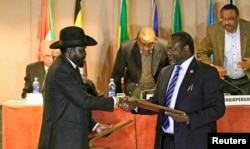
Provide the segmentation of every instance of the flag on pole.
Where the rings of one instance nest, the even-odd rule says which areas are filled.
[[[41,21],[40,39],[39,49],[39,53],[40,53],[41,48],[40,50],[41,42],[44,40],[53,40],[55,39],[54,28],[53,20],[52,9],[52,0],[43,0],[42,16]],[[40,61],[41,59],[40,54],[39,54],[38,55],[38,60]]]
[[[173,17],[172,32],[173,33],[177,32],[182,30],[182,26],[181,17],[180,5],[179,0],[174,0],[174,6]]]
[[[214,24],[216,21],[215,17],[214,4],[214,0],[210,0],[209,10],[207,24],[208,26]],[[211,62],[213,62],[214,56],[215,55],[211,54],[210,57]]]
[[[82,17],[81,4],[81,0],[76,0],[75,7],[75,9],[74,22],[75,20],[74,25],[81,28],[83,27],[82,24]]]
[[[82,15],[81,4],[81,0],[76,0],[75,7],[74,21],[74,25],[78,27],[83,28],[82,19]],[[82,75],[87,77],[87,63],[85,59],[84,63],[84,67],[83,67],[84,69],[83,70],[81,69],[80,71]]]
[[[210,3],[208,16],[207,25],[211,25],[215,23],[216,21],[214,7],[214,0],[210,0]]]
[[[121,0],[120,13],[120,18],[119,33],[119,38],[118,45],[119,47],[121,43],[129,38],[127,24],[127,9],[126,0]]]
[[[157,5],[155,1],[156,0],[152,0],[153,10],[153,28],[157,37],[159,36],[159,28],[158,30],[159,26],[158,21],[159,23],[158,18],[158,10]]]

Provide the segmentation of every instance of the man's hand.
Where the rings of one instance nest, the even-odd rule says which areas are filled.
[[[96,129],[96,131],[98,134],[106,130],[107,129],[111,128],[113,126],[111,125],[103,124],[99,124]]]
[[[178,114],[170,112],[165,111],[165,114],[172,117],[176,122],[182,122],[189,123],[189,118],[187,114]]]
[[[224,79],[225,74],[226,76],[227,71],[224,67],[216,65],[213,66],[217,69],[217,70],[221,79]]]
[[[118,107],[127,112],[131,112],[135,107],[134,105],[129,102],[127,101],[129,101],[129,97],[125,96],[127,97],[120,98],[119,101]]]
[[[250,68],[250,58],[243,58],[243,61],[239,62],[238,61],[238,66],[244,71],[249,70]]]

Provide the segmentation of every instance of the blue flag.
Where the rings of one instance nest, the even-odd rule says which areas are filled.
[[[158,21],[158,10],[157,5],[155,1],[156,0],[152,0],[153,4],[153,28],[157,37],[158,37],[159,33],[159,31],[158,26],[159,28]]]
[[[210,0],[210,3],[208,16],[207,25],[211,25],[215,23],[216,21],[215,17],[214,4],[214,0]]]
[[[207,24],[208,26],[214,24],[216,21],[215,17],[214,4],[214,0],[210,0],[210,3],[208,17]],[[210,59],[213,63],[214,56],[212,53],[210,56]]]

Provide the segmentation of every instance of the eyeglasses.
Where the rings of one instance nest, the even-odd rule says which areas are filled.
[[[236,19],[236,17],[222,18],[224,17],[220,18],[220,21],[225,22],[226,22],[226,21],[231,23],[235,21]]]

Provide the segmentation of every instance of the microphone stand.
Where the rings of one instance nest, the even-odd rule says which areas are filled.
[[[224,82],[229,85],[235,88],[241,92],[243,94],[241,95],[246,95],[245,91],[240,88],[232,83],[224,79],[223,80]]]

